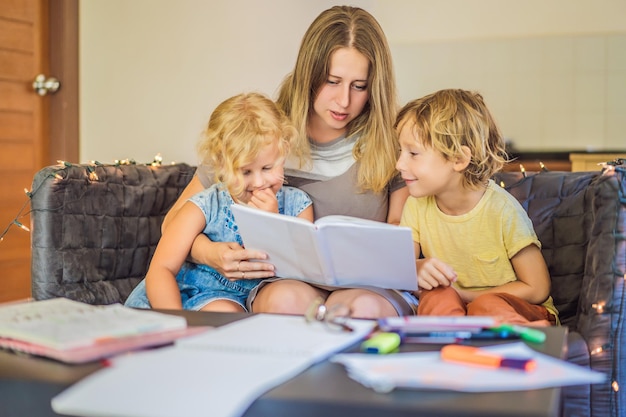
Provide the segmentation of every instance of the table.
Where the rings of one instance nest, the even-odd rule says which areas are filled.
[[[397,390],[387,394],[379,394],[350,379],[341,365],[328,362],[323,362],[312,367],[300,375],[268,392],[256,401],[246,412],[244,417],[321,416],[327,417],[357,415],[361,417],[378,416],[422,416],[443,417],[447,416],[550,417],[558,415],[560,404],[560,388],[553,388],[527,391],[494,393],[462,393],[441,391]],[[0,351],[0,415],[4,417],[36,416],[40,417],[57,416],[50,408],[50,399],[74,383],[101,368],[101,363],[69,365],[46,359]],[[207,325],[218,326],[247,317],[245,313],[210,313],[185,311],[168,313],[183,315],[190,325]],[[546,328],[547,341],[535,349],[555,357],[563,357],[567,330],[559,327]],[[406,345],[401,350],[424,350],[436,348],[422,345]]]

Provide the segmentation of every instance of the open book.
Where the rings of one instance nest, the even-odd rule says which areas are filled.
[[[80,363],[111,356],[115,354],[138,348],[167,344],[182,336],[190,334],[185,318],[147,310],[137,310],[117,304],[95,306],[63,298],[57,298],[48,300],[5,304],[0,306],[0,347],[35,355],[48,357],[68,363]]]
[[[313,223],[294,217],[272,213],[234,203],[231,207],[246,249],[260,249],[269,255],[267,262],[274,264],[277,277],[292,278],[320,284],[338,286],[351,286],[368,285],[391,289],[416,290],[417,286],[414,247],[410,229],[375,221],[340,215],[325,216]]]

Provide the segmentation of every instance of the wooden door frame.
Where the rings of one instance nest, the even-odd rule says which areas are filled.
[[[60,80],[61,86],[57,93],[51,95],[48,117],[48,130],[49,134],[48,147],[46,154],[50,165],[55,164],[60,160],[79,163],[79,157],[79,0],[46,0],[49,14],[48,29],[49,72],[48,76],[53,76]]]

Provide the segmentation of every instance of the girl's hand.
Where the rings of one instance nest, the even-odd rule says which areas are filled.
[[[278,203],[277,198],[274,192],[271,188],[264,188],[266,189],[254,191],[248,203],[249,206],[261,209],[262,210],[275,213],[278,213]]]
[[[211,259],[210,265],[214,268],[221,274],[230,279],[247,279],[266,278],[274,276],[274,266],[270,263],[254,261],[251,260],[262,260],[267,258],[267,255],[263,252],[255,250],[249,250],[245,249],[235,242],[212,242]]]
[[[418,286],[421,289],[429,290],[441,286],[450,286],[457,278],[457,274],[451,266],[436,258],[427,258],[423,259],[418,259],[416,263]]]

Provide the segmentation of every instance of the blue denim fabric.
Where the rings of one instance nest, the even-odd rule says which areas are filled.
[[[251,279],[229,280],[210,267],[186,262],[177,275],[176,279],[181,295],[183,310],[199,310],[212,301],[223,299],[230,300],[238,304],[245,309],[247,296],[263,279]],[[145,279],[132,291],[125,304],[126,306],[140,308],[151,308],[146,294]]]

